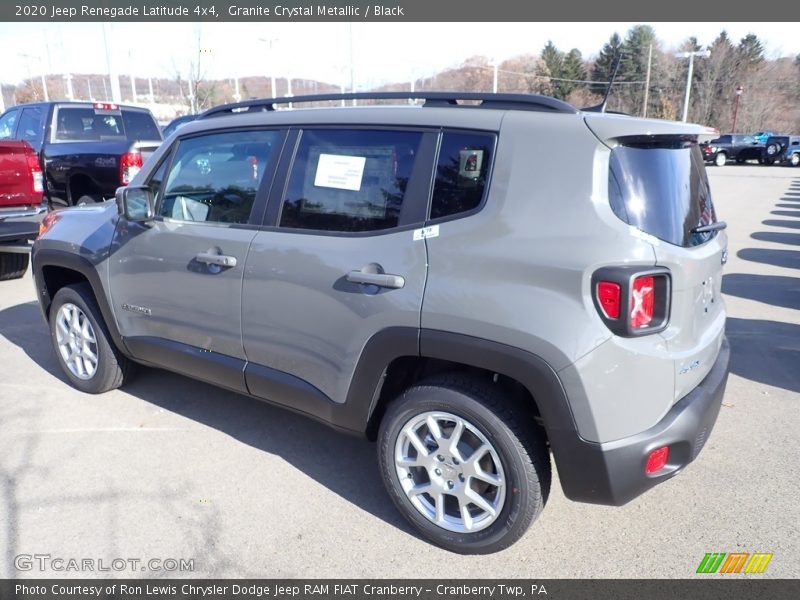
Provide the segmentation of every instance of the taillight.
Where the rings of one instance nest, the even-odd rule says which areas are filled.
[[[653,276],[648,275],[637,277],[633,280],[630,302],[630,324],[633,329],[640,329],[648,326],[653,320],[655,308],[655,285]]]
[[[648,456],[645,467],[645,473],[649,475],[658,472],[666,466],[669,456],[669,446],[665,446],[653,450]]]
[[[607,281],[601,281],[597,283],[596,291],[598,302],[603,313],[610,319],[618,319],[620,314],[621,288],[618,283]]]
[[[27,164],[32,181],[32,188],[35,193],[43,193],[44,191],[42,170],[39,161],[38,156],[34,153],[27,155]]]
[[[645,269],[628,265],[626,267],[604,267],[595,272],[592,278],[594,296],[593,301],[600,316],[608,328],[617,335],[627,337],[637,336],[662,331],[668,324],[670,305],[670,273],[666,268]]]
[[[137,152],[130,152],[123,154],[120,160],[120,181],[121,185],[128,185],[138,173],[141,169],[143,165],[143,159],[141,153]]]

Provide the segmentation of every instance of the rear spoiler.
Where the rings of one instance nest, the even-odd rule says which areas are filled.
[[[624,138],[651,136],[655,137],[666,136],[685,136],[695,138],[700,143],[712,140],[719,136],[719,132],[713,128],[695,124],[655,119],[645,119],[607,113],[600,114],[584,112],[584,121],[591,131],[605,144],[611,147],[618,145],[617,139]]]

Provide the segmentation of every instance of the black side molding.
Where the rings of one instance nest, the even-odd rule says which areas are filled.
[[[202,349],[175,341],[149,336],[137,336],[124,338],[134,360],[143,364],[169,370],[240,393],[247,393],[244,376],[245,361],[234,357]]]

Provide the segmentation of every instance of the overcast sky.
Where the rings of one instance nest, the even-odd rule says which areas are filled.
[[[522,53],[538,53],[549,38],[563,51],[576,47],[587,57],[594,55],[615,30],[623,36],[633,23],[357,23],[351,25],[344,23],[118,23],[106,25],[112,60],[120,74],[142,77],[174,77],[178,70],[185,75],[196,51],[199,34],[208,78],[270,74],[270,39],[272,44],[276,75],[336,82],[349,81],[351,45],[356,85],[363,86],[422,77],[449,66],[455,66],[471,55],[484,55],[503,59]],[[53,73],[108,73],[102,23],[0,23],[0,80],[11,84],[43,70]],[[768,56],[794,56],[800,53],[800,37],[797,23],[653,23],[659,38],[671,49],[693,34],[703,44],[709,44],[724,28],[735,41],[752,31],[764,42]]]

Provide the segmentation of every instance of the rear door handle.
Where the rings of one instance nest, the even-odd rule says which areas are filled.
[[[199,262],[211,265],[215,265],[223,267],[235,267],[237,264],[237,257],[211,253],[200,253],[194,258]]]
[[[399,275],[383,273],[379,266],[373,263],[360,270],[350,271],[346,277],[347,281],[358,284],[369,285],[392,289],[399,289],[404,287],[405,283],[405,278]]]

